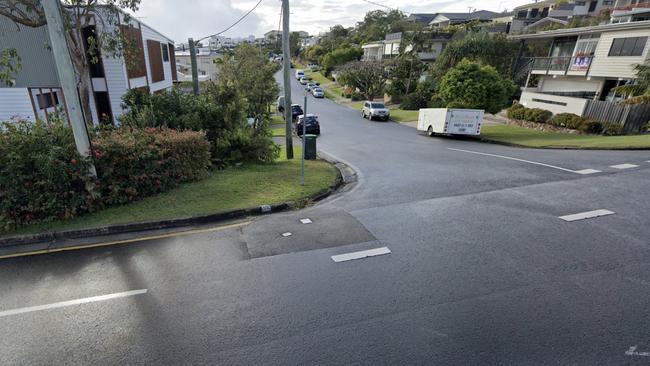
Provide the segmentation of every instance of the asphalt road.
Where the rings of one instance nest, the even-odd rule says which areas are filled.
[[[650,363],[650,200],[649,195],[650,153],[519,149],[446,138],[429,138],[402,124],[364,121],[358,112],[325,100],[309,99],[308,112],[319,114],[323,133],[318,142],[321,151],[356,168],[360,180],[349,190],[305,211],[268,216],[245,226],[126,245],[12,259],[0,261],[0,365],[119,364],[227,365],[370,364],[518,365],[644,365]],[[335,264],[330,256],[387,246],[392,254]],[[607,208],[616,214],[568,223],[559,216]],[[576,172],[586,169],[601,171],[587,176]],[[621,164],[639,165],[628,169],[611,168]],[[300,218],[311,218],[313,224],[300,224]],[[293,96],[302,95],[296,83]]]

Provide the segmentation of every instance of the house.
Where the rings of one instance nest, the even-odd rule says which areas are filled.
[[[611,23],[617,23],[650,20],[650,1],[632,0],[617,0],[611,14]]]
[[[502,14],[484,10],[479,10],[479,11],[460,13],[436,13],[434,18],[430,21],[429,26],[433,29],[444,29],[450,27],[448,26],[466,24],[475,21],[482,23],[492,22],[493,19],[498,17]]]
[[[535,58],[531,60],[529,77],[522,91],[520,103],[526,107],[547,109],[555,113],[573,113],[578,115],[592,117],[589,111],[592,105],[599,104],[606,107],[605,102],[615,102],[622,99],[612,90],[618,86],[635,82],[636,77],[635,66],[644,63],[648,58],[650,47],[650,21],[606,24],[579,28],[562,29],[529,34],[511,36],[510,38],[521,42],[522,46],[534,42],[551,42],[548,56]]]
[[[426,27],[427,26],[429,25],[431,21],[435,18],[436,14],[434,13],[416,13],[418,14],[413,13],[415,14],[410,14],[408,18],[407,19],[408,21],[420,24]]]
[[[108,55],[101,55],[99,63],[89,64],[91,78],[89,95],[92,118],[95,124],[106,119],[117,121],[122,111],[121,102],[124,94],[130,89],[138,88],[153,93],[171,88],[173,83],[177,78],[174,51],[174,41],[138,20],[131,17],[126,23],[123,17],[118,27],[124,36],[132,41],[136,48],[132,61],[127,63],[123,57],[112,57]],[[48,114],[58,111],[65,113],[65,96],[58,78],[57,69],[53,55],[49,47],[50,40],[47,26],[32,28],[16,24],[4,17],[0,17],[0,34],[2,34],[2,47],[15,48],[22,59],[22,68],[16,74],[11,86],[0,85],[0,120],[8,120],[15,117],[34,121],[38,118],[48,121]],[[101,25],[91,22],[83,31],[89,36]],[[116,29],[106,29],[111,32]]]
[[[529,32],[544,28],[554,24],[561,26],[566,26],[571,18],[578,17],[591,17],[598,16],[601,12],[615,7],[616,0],[592,0],[588,1],[570,0],[565,2],[561,2],[554,0],[544,0],[520,6],[514,9],[514,17],[511,29],[511,33]]]
[[[317,36],[310,36],[312,37],[302,38],[301,41],[301,47],[306,48],[311,47],[317,45],[320,41],[321,37]]]
[[[372,61],[388,59],[396,57],[400,54],[400,48],[403,41],[403,32],[386,34],[385,40],[381,41],[372,42],[362,45],[364,53],[362,60],[367,61]],[[446,44],[451,41],[452,34],[439,32],[427,32],[429,39],[425,47],[418,55],[422,61],[429,62],[435,61],[442,52]],[[408,45],[403,49],[408,52],[412,50],[412,45]]]
[[[197,65],[199,80],[214,80],[217,70],[217,66],[215,61],[221,58],[224,55],[209,48],[197,48],[196,53]],[[177,69],[178,81],[192,81],[191,68],[191,59],[189,50],[187,51],[176,51],[175,54]]]
[[[282,37],[282,31],[278,30],[272,30],[270,31],[269,31],[264,34],[264,38],[268,41],[274,41]]]

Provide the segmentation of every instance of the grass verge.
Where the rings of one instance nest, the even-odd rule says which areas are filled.
[[[185,184],[171,191],[129,204],[110,208],[69,220],[35,225],[24,227],[8,235],[37,233],[42,232],[82,229],[134,222],[151,221],[204,215],[269,204],[277,204],[289,201],[301,201],[312,195],[325,190],[334,184],[338,174],[335,167],[324,161],[306,161],[305,186],[300,186],[300,159],[286,161],[284,149],[275,163],[269,164],[251,164],[219,171],[212,172],[208,178],[198,182]],[[302,151],[298,148],[294,148],[294,156],[300,156]]]
[[[394,121],[401,122],[407,122],[418,121],[419,114],[419,110],[405,110],[397,108],[395,109],[391,108],[390,112],[390,116]]]
[[[490,125],[482,127],[481,136],[484,140],[495,142],[527,147],[542,148],[564,148],[587,149],[650,149],[650,135],[609,136],[589,135],[578,135],[562,133],[544,132],[512,125]]]
[[[272,136],[275,137],[285,137],[286,135],[286,128],[284,127],[276,127],[278,128],[274,128],[270,131],[272,131]]]

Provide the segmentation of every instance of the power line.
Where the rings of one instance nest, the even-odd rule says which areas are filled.
[[[196,42],[199,42],[208,38],[214,37],[222,34],[226,32],[234,27],[242,21],[249,15],[260,5],[263,0],[259,0],[253,8],[251,9],[240,18],[234,23],[225,29],[215,34],[210,35],[197,40]]]
[[[381,7],[386,9],[393,10],[399,10],[401,11],[400,9],[391,7],[386,5],[369,0],[361,0],[363,1],[370,4]],[[408,12],[402,11],[402,12],[406,14],[410,14]]]

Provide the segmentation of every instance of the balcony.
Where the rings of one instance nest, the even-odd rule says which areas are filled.
[[[551,57],[535,58],[533,63],[532,72],[534,74],[551,75],[586,75],[590,68],[593,56],[575,56],[571,57]]]

